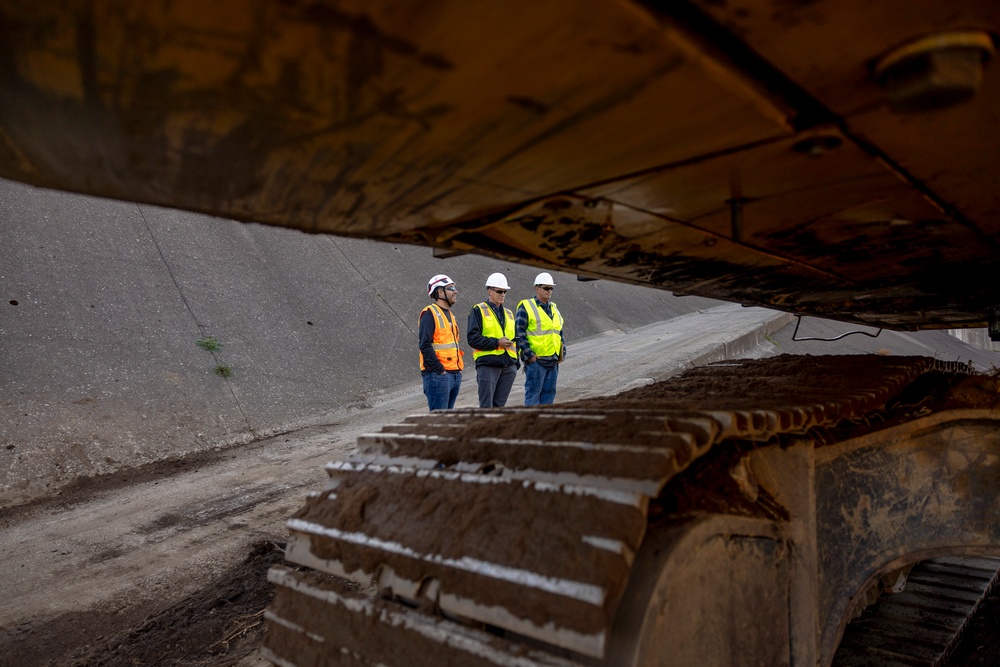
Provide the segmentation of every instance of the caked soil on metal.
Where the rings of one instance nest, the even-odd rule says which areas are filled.
[[[249,664],[267,664],[252,661],[263,639],[262,614],[272,597],[272,589],[265,576],[270,565],[282,561],[281,546],[271,541],[255,545],[245,561],[196,594],[175,605],[130,620],[112,612],[94,611],[60,617],[38,627],[0,630],[0,664],[22,667],[149,667],[232,667]],[[993,592],[986,600],[967,628],[948,665],[968,667],[994,667],[1000,663],[1000,594]]]

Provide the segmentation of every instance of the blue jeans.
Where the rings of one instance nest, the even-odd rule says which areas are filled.
[[[429,410],[452,409],[456,402],[462,380],[462,371],[449,371],[442,374],[427,372],[422,373],[423,391],[428,401]]]
[[[543,366],[537,361],[525,366],[525,388],[524,405],[529,406],[541,404],[552,404],[555,398],[558,373],[559,368],[558,364],[548,367]]]

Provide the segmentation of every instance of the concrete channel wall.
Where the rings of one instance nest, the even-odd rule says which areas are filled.
[[[1000,341],[994,341],[990,339],[988,328],[973,328],[971,329],[952,329],[948,331],[951,335],[971,346],[984,350],[996,352],[1000,352]]]
[[[73,480],[232,445],[334,418],[339,411],[361,409],[378,393],[419,382],[416,341],[417,314],[428,302],[425,285],[430,275],[448,272],[461,288],[457,310],[463,332],[470,306],[485,297],[484,279],[493,271],[505,271],[512,288],[508,306],[529,295],[537,269],[474,256],[438,260],[429,249],[326,236],[229,221],[186,212],[49,191],[0,180],[0,508],[53,494]],[[616,330],[628,330],[707,309],[719,302],[605,281],[585,282],[557,272],[555,298],[568,321],[569,342]],[[222,345],[213,352],[195,343],[210,336]],[[228,378],[215,373],[217,366],[232,369]]]

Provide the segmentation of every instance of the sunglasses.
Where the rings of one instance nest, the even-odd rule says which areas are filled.
[[[555,286],[538,286],[541,290],[546,291],[553,291],[554,287]]]
[[[506,294],[508,290],[503,289],[491,288],[495,293],[500,295],[504,295]]]
[[[457,292],[458,290],[458,288],[454,286],[450,286],[445,288],[445,290],[449,292]]]

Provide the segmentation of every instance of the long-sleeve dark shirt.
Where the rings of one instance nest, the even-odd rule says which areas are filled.
[[[522,361],[527,362],[535,355],[529,344],[527,333],[528,321],[528,314],[525,307],[519,304],[515,315],[515,338],[518,350],[521,357]],[[538,307],[544,311],[551,318],[552,316],[551,301],[547,303],[542,303],[536,296],[533,299]],[[549,366],[554,365],[557,361],[557,357],[549,357],[547,358],[539,357],[538,360],[544,366]],[[560,337],[564,345],[564,330],[560,330]]]
[[[438,358],[433,348],[433,339],[435,328],[435,319],[433,314],[429,309],[421,312],[418,322],[418,340],[419,349],[424,361],[424,368],[423,373],[427,373],[431,372],[437,374],[445,372],[445,368]],[[451,310],[442,309],[447,317]]]
[[[487,337],[482,334],[482,314],[477,304],[472,308],[468,317],[467,330],[467,342],[473,349],[485,351],[497,350],[499,338]],[[504,367],[518,365],[517,360],[508,353],[493,355],[486,355],[476,358],[476,366],[493,366]],[[504,306],[497,306],[488,301],[485,302],[495,314],[502,330],[506,323],[506,314]]]

